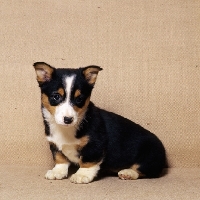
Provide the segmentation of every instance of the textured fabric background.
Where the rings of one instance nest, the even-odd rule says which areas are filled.
[[[0,98],[0,151],[1,163],[6,164],[41,165],[45,167],[52,165],[52,160],[48,145],[45,139],[40,108],[40,92],[36,81],[32,63],[38,61],[44,61],[56,67],[79,67],[93,64],[101,66],[104,70],[100,73],[93,94],[92,99],[96,105],[125,116],[155,133],[163,142],[166,148],[170,167],[200,167],[200,161],[200,80],[200,0],[154,0],[148,1],[142,0],[110,1],[76,0],[62,1],[28,0],[4,1],[0,0],[0,6]]]
[[[171,168],[168,174],[164,177],[157,179],[140,179],[136,181],[123,181],[115,177],[105,177],[86,185],[82,184],[73,184],[67,179],[61,181],[49,180],[45,180],[43,176],[47,169],[43,167],[17,166],[8,166],[4,167],[0,166],[1,184],[0,183],[1,200],[7,200],[11,199],[20,200],[51,200],[55,199],[68,200],[80,200],[85,199],[94,200],[114,200],[112,199],[120,200],[122,199],[127,200],[131,199],[144,200],[169,200],[173,199],[188,200],[200,200],[200,193],[199,189],[200,185],[200,170],[196,168],[191,169],[183,168]]]

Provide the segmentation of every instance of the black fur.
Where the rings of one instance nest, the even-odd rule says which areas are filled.
[[[49,124],[44,118],[43,122],[45,127],[45,132],[46,136],[49,136],[50,135],[50,131]]]
[[[55,160],[56,155],[59,151],[56,145],[52,143],[48,144],[50,145],[50,149],[54,160]]]
[[[101,165],[101,169],[109,169],[113,170],[128,169],[134,164],[140,165],[139,171],[144,174],[149,178],[154,178],[159,177],[162,171],[165,166],[166,162],[165,150],[160,140],[153,134],[139,125],[125,118],[114,113],[103,110],[99,108],[95,107],[93,103],[90,103],[88,110],[86,114],[86,119],[80,131],[77,132],[77,137],[81,137],[84,132],[90,136],[90,141],[80,153],[84,158],[84,162],[88,162],[97,161],[103,158],[103,162]]]

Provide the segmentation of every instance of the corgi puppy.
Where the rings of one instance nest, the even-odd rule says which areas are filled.
[[[160,140],[152,133],[135,123],[119,115],[104,110],[97,107],[90,101],[91,93],[96,81],[98,73],[103,69],[94,65],[76,69],[57,69],[43,62],[37,62],[33,65],[35,69],[38,83],[41,90],[41,106],[47,140],[48,140],[55,164],[54,168],[46,172],[45,179],[62,179],[68,177],[68,169],[71,163],[77,164],[80,168],[70,177],[70,181],[74,183],[90,183],[97,175],[100,169],[111,170],[117,172],[120,179],[127,180],[134,180],[140,178],[155,178],[159,177],[166,163],[166,156],[164,147]]]

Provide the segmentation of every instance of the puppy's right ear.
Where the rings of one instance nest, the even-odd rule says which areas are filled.
[[[34,67],[36,72],[37,78],[37,82],[38,80],[39,85],[41,85],[46,82],[49,82],[52,78],[53,73],[55,70],[56,69],[52,67],[48,64],[44,62],[37,62],[33,64]]]

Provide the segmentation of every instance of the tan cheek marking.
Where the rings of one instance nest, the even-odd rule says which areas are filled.
[[[81,95],[81,94],[80,90],[76,90],[75,93],[74,97],[76,98],[77,97],[80,95]]]
[[[56,106],[55,108],[55,106],[51,106],[48,99],[47,95],[46,95],[43,93],[41,98],[43,106],[53,115],[54,115],[55,111]]]
[[[90,97],[88,97],[85,102],[85,104],[82,108],[76,107],[78,106],[73,106],[74,110],[78,113],[81,114],[86,111],[86,110],[88,106],[90,101]]]
[[[59,88],[58,91],[58,92],[62,97],[64,94],[64,89],[63,88]]]

